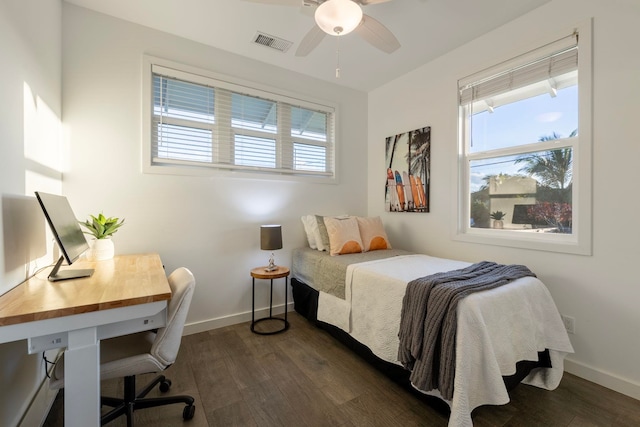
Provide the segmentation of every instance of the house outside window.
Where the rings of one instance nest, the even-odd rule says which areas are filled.
[[[590,175],[591,171],[590,30],[585,28],[497,66],[459,81],[460,140],[459,145],[459,197],[456,238],[464,241],[583,254],[590,254]]]
[[[234,171],[248,173],[259,173],[281,177],[309,177],[328,182],[335,181],[335,135],[336,107],[308,99],[301,99],[272,90],[252,87],[248,84],[221,77],[208,72],[150,57],[145,57],[145,116],[149,119],[145,128],[144,171],[151,173],[206,174],[216,171]]]

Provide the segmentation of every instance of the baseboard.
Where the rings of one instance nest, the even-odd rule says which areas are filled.
[[[565,371],[574,375],[615,391],[635,399],[640,400],[640,384],[618,376],[566,358],[564,362]]]
[[[227,316],[216,318],[198,322],[186,323],[183,331],[183,335],[189,335],[214,329],[246,322],[251,321],[252,315],[250,311]],[[255,318],[261,318],[269,315],[269,309],[267,308],[255,310]],[[274,305],[272,309],[272,314],[280,314],[284,313],[284,304]],[[289,312],[293,311],[293,302],[288,302],[288,309]]]

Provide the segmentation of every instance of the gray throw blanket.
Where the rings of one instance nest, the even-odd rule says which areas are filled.
[[[455,348],[457,321],[457,303],[471,293],[495,288],[522,277],[535,276],[527,267],[520,265],[503,265],[484,261],[462,269],[438,273],[409,282],[403,301],[399,334],[400,343],[397,357],[404,367],[412,371],[410,378],[413,385],[424,391],[438,389],[443,397],[449,401],[453,398],[455,363]]]

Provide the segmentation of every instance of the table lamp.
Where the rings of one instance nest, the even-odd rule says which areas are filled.
[[[273,251],[282,248],[282,238],[281,225],[262,225],[260,230],[261,244],[261,250],[269,250]],[[264,269],[267,271],[273,271],[278,268],[274,262],[274,253],[272,252],[270,257],[268,266]]]

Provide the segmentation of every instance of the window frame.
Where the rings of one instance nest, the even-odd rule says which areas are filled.
[[[523,55],[517,56],[460,80],[466,82],[477,81],[503,71],[531,61],[545,55],[543,51],[545,47],[575,32],[578,36],[578,137],[566,138],[474,153],[470,154],[467,146],[466,123],[463,106],[458,102],[458,141],[455,179],[458,197],[454,201],[454,221],[452,225],[453,239],[465,242],[573,254],[592,255],[592,208],[591,204],[592,182],[592,20],[588,20],[569,30],[551,36]],[[469,161],[484,158],[553,150],[571,146],[573,153],[572,208],[572,234],[552,233],[525,233],[518,231],[477,228],[471,227],[469,221],[470,203],[471,199]]]
[[[231,177],[288,180],[298,180],[323,183],[338,183],[337,167],[338,161],[337,141],[339,108],[336,103],[297,94],[233,77],[148,55],[143,55],[143,75],[142,112],[143,118],[142,169],[144,173],[195,176],[206,176],[219,175]],[[269,134],[276,139],[276,165],[280,166],[273,169],[229,164],[205,163],[168,159],[156,162],[153,157],[154,96],[153,77],[156,71],[161,71],[171,77],[197,84],[214,87],[216,91],[216,99],[215,104],[219,102],[220,91],[230,98],[232,92],[263,98],[276,103],[278,110],[278,133]],[[326,141],[310,139],[291,134],[291,122],[282,117],[290,117],[291,106],[327,113],[327,136]],[[309,144],[322,147],[326,150],[325,160],[328,172],[294,170],[293,148],[295,143]],[[229,143],[212,147],[212,158],[233,160],[235,154],[233,139],[229,139]],[[229,131],[230,136],[239,133],[243,135],[264,137],[264,134],[247,129],[239,129],[232,126],[229,116],[229,128],[224,127],[222,131]],[[216,118],[215,125],[202,124],[202,128],[216,133],[221,131],[220,121]],[[291,158],[283,158],[283,147],[288,144]],[[287,107],[287,114],[281,114],[283,107]]]

